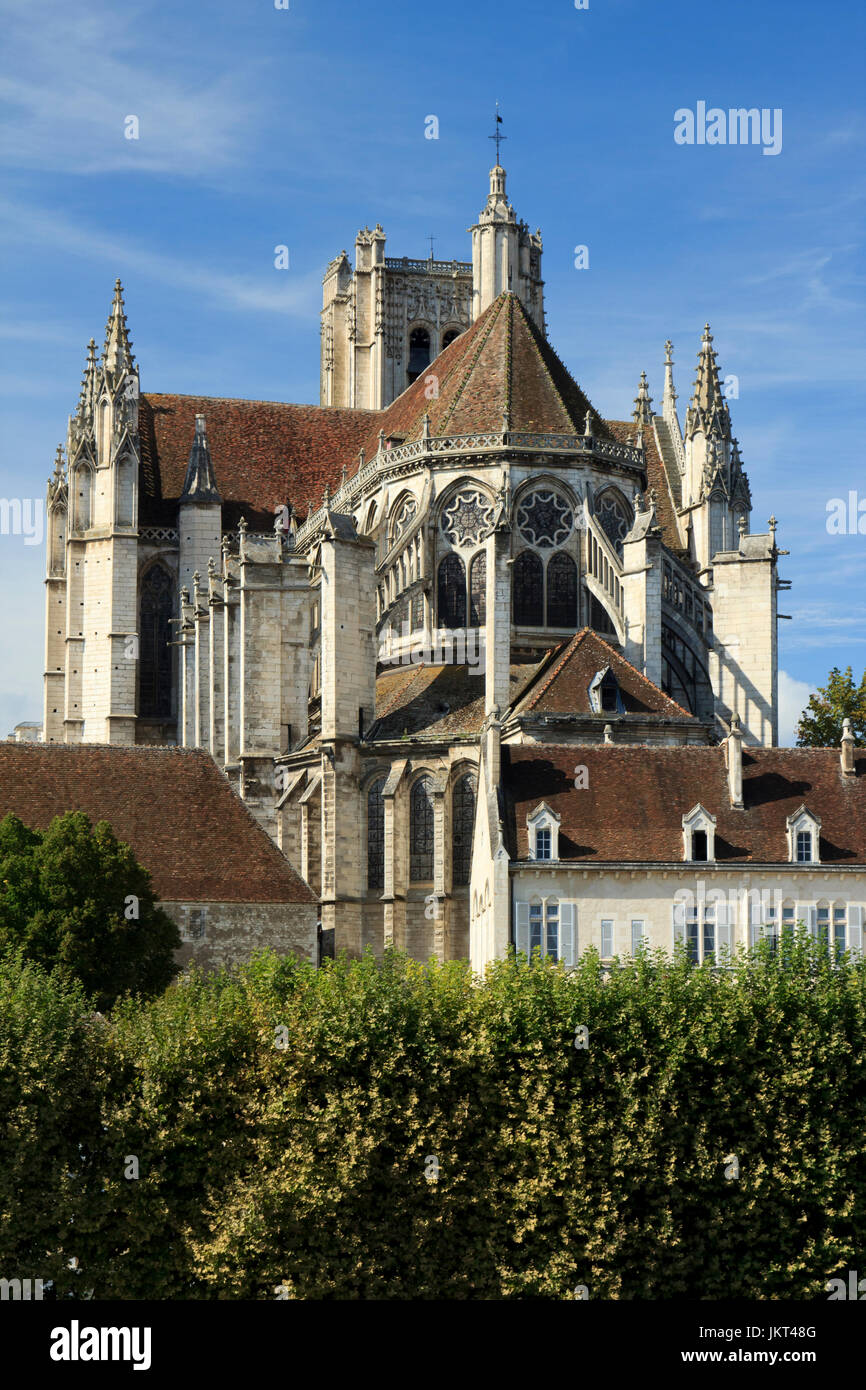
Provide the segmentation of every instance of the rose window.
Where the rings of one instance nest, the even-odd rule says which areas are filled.
[[[603,529],[621,558],[623,553],[623,542],[631,528],[631,516],[625,503],[615,493],[607,493],[597,503],[596,514]]]
[[[494,509],[489,497],[477,490],[459,492],[443,511],[441,525],[444,533],[454,545],[459,547],[477,544],[492,524]]]
[[[518,506],[517,513],[517,522],[521,533],[530,544],[543,548],[563,545],[573,530],[574,519],[571,507],[554,491],[536,490]]]

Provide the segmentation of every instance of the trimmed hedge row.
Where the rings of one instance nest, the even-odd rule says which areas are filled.
[[[866,964],[830,965],[807,939],[798,939],[781,960],[762,946],[719,971],[648,953],[606,972],[589,952],[574,971],[512,955],[476,983],[463,964],[421,966],[395,953],[314,969],[264,955],[232,975],[184,977],[156,1001],[124,1001],[101,1020],[78,989],[11,954],[0,967],[0,1276],[53,1278],[60,1290],[111,1298],[575,1298],[826,1298],[825,1284],[866,1258]]]

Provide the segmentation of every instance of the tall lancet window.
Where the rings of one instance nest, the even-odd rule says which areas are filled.
[[[543,570],[541,558],[533,552],[526,550],[518,556],[514,566],[514,622],[517,626],[540,627],[544,625],[543,598]]]
[[[486,617],[486,553],[482,551],[474,556],[470,566],[469,591],[469,627],[474,628],[484,627]]]
[[[386,779],[380,778],[373,783],[368,792],[367,801],[367,851],[368,863],[367,874],[368,890],[382,892],[384,885],[385,844],[384,831],[384,804],[383,791]]]
[[[470,883],[472,844],[474,827],[476,794],[476,777],[469,772],[459,780],[454,789],[452,807],[452,830],[453,880],[454,886]]]
[[[466,628],[466,580],[465,569],[462,559],[453,551],[447,554],[440,563],[438,573],[438,625],[441,628],[453,629]]]
[[[577,616],[577,569],[574,561],[567,553],[560,551],[553,555],[548,563],[547,574],[547,626],[552,627],[570,628],[576,626]]]
[[[434,831],[434,816],[432,792],[432,784],[429,778],[424,777],[415,782],[411,790],[410,799],[410,881],[424,881],[433,879]]]
[[[170,621],[174,614],[174,583],[170,574],[164,566],[158,563],[149,568],[142,581],[140,607],[139,695],[139,715],[146,718],[170,718],[172,713],[172,648],[168,645],[172,639]]]
[[[424,372],[431,359],[431,342],[429,332],[423,328],[416,328],[410,333],[409,346],[408,381],[410,385]]]

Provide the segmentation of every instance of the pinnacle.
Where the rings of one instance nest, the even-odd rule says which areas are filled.
[[[638,392],[634,402],[634,409],[632,415],[633,420],[641,424],[650,423],[652,419],[652,397],[650,396],[646,372],[642,370],[640,378]]]

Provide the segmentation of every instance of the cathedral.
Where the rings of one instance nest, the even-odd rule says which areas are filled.
[[[847,731],[840,750],[778,749],[778,558],[775,519],[753,532],[750,494],[708,324],[699,339],[695,380],[684,412],[678,411],[672,343],[665,342],[660,408],[642,371],[632,408],[603,419],[547,339],[541,234],[517,218],[497,161],[465,262],[387,256],[383,227],[365,228],[325,269],[319,406],[141,392],[118,281],[100,357],[90,341],[81,390],[48,490],[44,742],[171,746],[206,750],[314,894],[324,952],[398,946],[420,959],[469,958],[479,971],[514,945],[570,962],[589,945],[606,957],[683,940],[696,961],[801,920],[839,948],[860,950],[866,889],[866,760]]]

